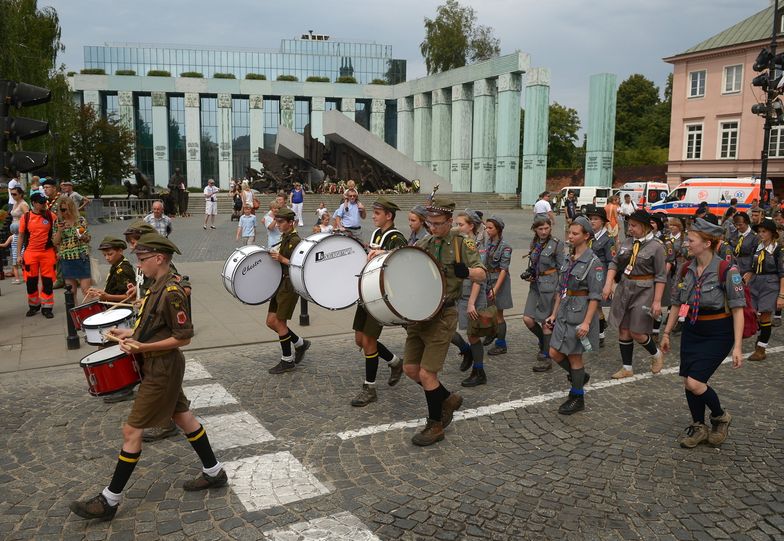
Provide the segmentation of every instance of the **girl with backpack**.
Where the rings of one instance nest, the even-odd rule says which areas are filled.
[[[751,296],[752,306],[759,315],[759,325],[760,329],[755,350],[749,358],[750,361],[761,361],[766,359],[766,349],[772,333],[772,313],[784,306],[784,260],[777,240],[779,235],[775,221],[765,218],[761,223],[754,225],[753,230],[757,233],[759,240],[751,260],[751,267],[747,281]]]
[[[706,441],[713,445],[720,445],[727,437],[731,416],[721,405],[717,394],[708,384],[709,379],[731,352],[734,368],[740,367],[743,363],[742,346],[744,327],[744,309],[746,305],[743,281],[737,267],[716,255],[715,250],[724,228],[698,218],[688,233],[689,249],[694,258],[681,273],[681,278],[660,344],[664,352],[670,351],[670,333],[678,320],[682,320],[682,335],[680,347],[680,366],[679,375],[683,378],[687,403],[692,416],[692,422],[680,439],[680,445],[685,448],[693,448]],[[711,410],[711,431],[705,424],[705,406]]]

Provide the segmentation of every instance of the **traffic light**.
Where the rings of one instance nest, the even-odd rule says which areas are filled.
[[[48,89],[14,81],[0,80],[0,148],[0,175],[11,175],[17,172],[29,172],[45,166],[48,162],[48,155],[45,153],[20,150],[12,152],[8,150],[8,143],[45,135],[49,130],[48,122],[19,117],[10,116],[10,109],[12,105],[19,109],[23,107],[47,103],[51,98],[51,93]]]

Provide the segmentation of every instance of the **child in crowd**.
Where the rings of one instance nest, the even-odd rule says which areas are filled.
[[[257,217],[252,212],[253,208],[249,205],[245,205],[243,209],[243,215],[239,217],[236,235],[236,240],[239,240],[241,235],[244,245],[252,245],[255,241],[257,222]]]

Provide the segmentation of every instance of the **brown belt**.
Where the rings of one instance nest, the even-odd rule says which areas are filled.
[[[567,290],[566,295],[568,296],[577,297],[581,297],[588,296],[589,292],[585,290]]]
[[[718,320],[727,318],[731,317],[731,313],[717,313],[719,314],[701,315],[698,314],[697,321],[705,321]]]
[[[147,359],[151,359],[166,356],[171,354],[171,353],[176,350],[164,350],[160,351],[148,352],[143,353],[144,358]]]
[[[539,276],[544,276],[552,274],[558,271],[557,270],[556,268],[552,268],[550,269],[549,269],[540,273],[539,272]]]
[[[631,280],[638,281],[647,280],[651,280],[655,278],[656,277],[652,274],[648,274],[644,275],[627,275],[626,277]]]

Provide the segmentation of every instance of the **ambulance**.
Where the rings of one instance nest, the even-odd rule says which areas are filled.
[[[744,178],[695,178],[686,180],[675,188],[664,201],[654,204],[651,208],[651,212],[665,212],[670,215],[677,215],[692,216],[701,202],[707,202],[711,213],[720,217],[724,215],[733,198],[738,199],[737,210],[748,212],[754,199],[760,200],[760,180],[751,176]],[[769,201],[773,191],[772,181],[767,180],[765,190],[765,199]]]
[[[665,199],[669,192],[669,188],[668,184],[660,182],[644,182],[628,182],[622,185],[620,189],[614,194],[619,196],[621,205],[624,201],[625,195],[630,195],[631,201],[638,209],[650,210],[651,204]]]

